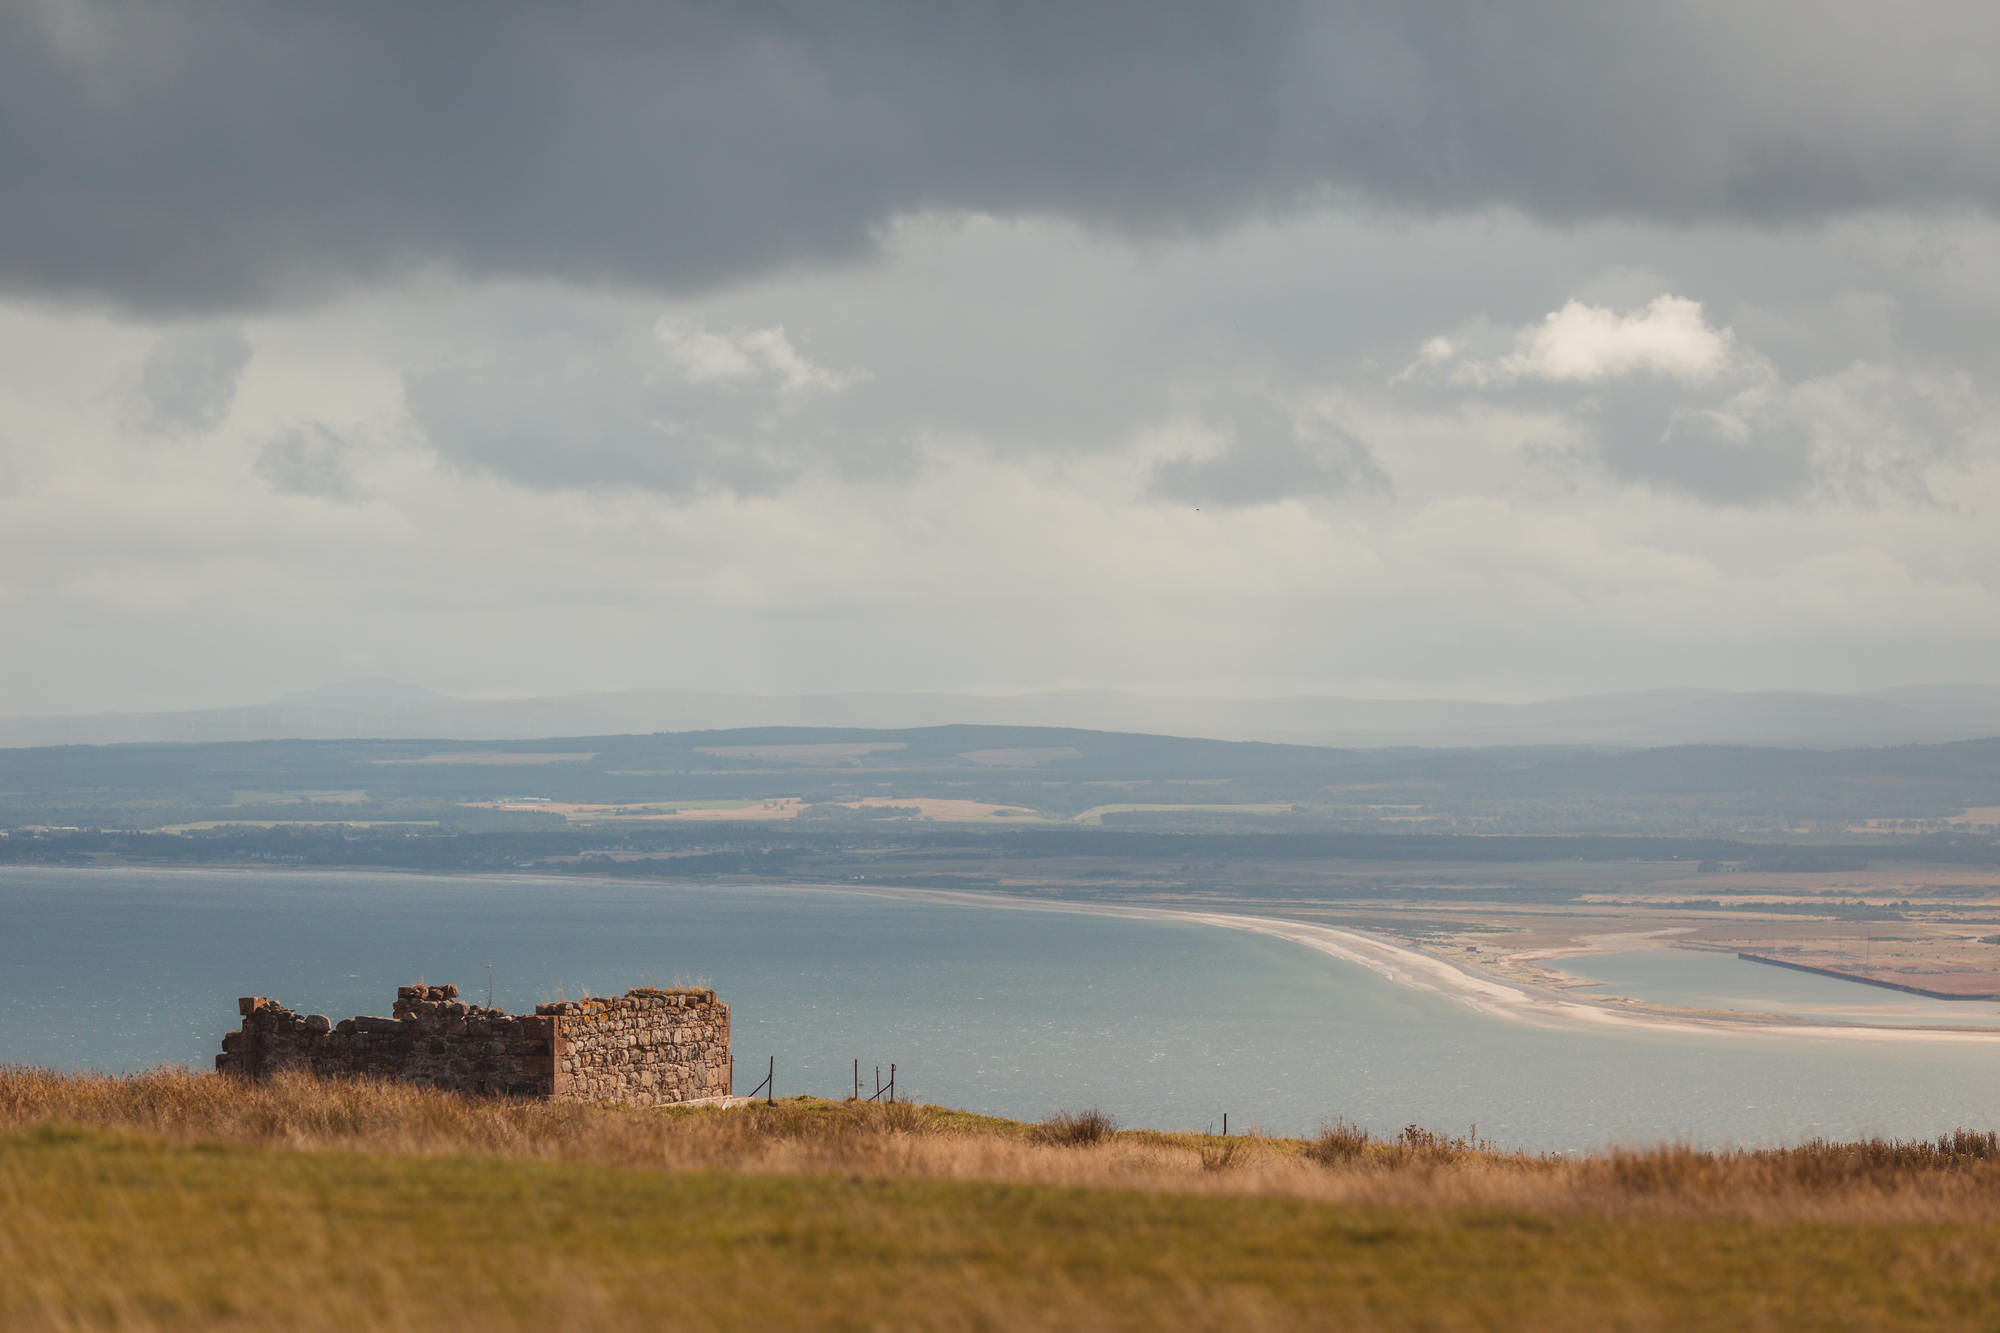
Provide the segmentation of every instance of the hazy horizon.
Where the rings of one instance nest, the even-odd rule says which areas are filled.
[[[376,676],[215,709],[0,717],[0,748],[147,742],[380,739],[495,741],[764,729],[853,729],[886,734],[941,727],[1033,728],[1364,749],[1418,746],[1435,749],[1542,746],[1626,749],[1713,744],[1846,749],[2000,738],[2000,687],[1948,682],[1845,695],[1788,691],[1742,692],[1668,688],[1521,702],[1299,695],[1242,698],[1169,696],[1096,689],[1004,694],[875,691],[789,694],[733,692],[632,691],[493,699],[466,698]]]
[[[845,688],[813,688],[809,682],[796,689],[707,687],[641,683],[590,688],[534,690],[523,687],[461,688],[384,673],[277,682],[262,689],[232,690],[216,685],[159,707],[116,703],[39,711],[25,709],[0,711],[0,718],[61,719],[120,714],[170,714],[280,705],[370,687],[413,691],[455,703],[498,704],[645,694],[679,694],[776,699],[825,698],[865,695],[1003,700],[1061,695],[1104,694],[1163,701],[1205,701],[1255,703],[1313,700],[1390,704],[1463,703],[1517,708],[1564,701],[1691,693],[1768,696],[1805,695],[1838,698],[1874,697],[1903,691],[1967,689],[2000,691],[2000,680],[1899,678],[1847,688],[1811,688],[1781,683],[1733,687],[1696,683],[1654,682],[1570,691],[1418,689],[1418,682],[1357,682],[1354,688],[1343,688],[1340,682],[1287,682],[1254,687],[1203,689],[1142,682],[1130,685],[1066,681],[1031,687],[988,686],[888,688],[863,684]]]
[[[85,713],[22,714],[18,716],[77,717],[106,712],[145,711],[172,712],[304,702],[362,700],[376,704],[400,694],[473,704],[521,702],[631,694],[708,694],[738,698],[825,698],[862,695],[963,698],[997,700],[1060,695],[1111,694],[1153,700],[1206,700],[1254,703],[1312,699],[1369,703],[1470,703],[1508,707],[1571,701],[1685,694],[1784,695],[1820,695],[1828,697],[1872,697],[1906,691],[2000,691],[2000,682],[1965,680],[1906,680],[1850,690],[1810,690],[1780,685],[1734,689],[1700,684],[1668,683],[1555,695],[1521,694],[1495,695],[1345,691],[1328,688],[1262,690],[1211,694],[1088,683],[1069,683],[1030,689],[917,689],[775,690],[689,689],[670,686],[636,686],[549,693],[464,691],[386,674],[329,679],[283,689],[273,695],[231,699],[226,703],[154,710],[98,709]]]

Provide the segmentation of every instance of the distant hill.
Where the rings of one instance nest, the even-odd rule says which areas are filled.
[[[2000,813],[2000,739],[1836,750],[1705,744],[1630,750],[1550,747],[1335,748],[1055,728],[958,725],[918,729],[768,728],[516,740],[287,740],[0,749],[0,829],[46,827],[153,829],[214,823],[362,821],[516,828],[563,827],[568,819],[674,819],[682,831],[704,821],[887,819],[1075,821],[1105,830],[1255,832],[1702,834],[1781,831],[1846,836],[1862,821],[1893,821],[1888,831],[1961,838],[1989,848]]]
[[[1941,742],[2000,735],[2000,686],[1969,684],[1918,685],[1851,695],[1666,689],[1511,704],[1458,700],[1376,700],[1321,696],[1256,699],[1159,698],[1107,690],[1075,690],[1003,696],[878,692],[777,696],[677,691],[643,691],[495,701],[466,700],[379,677],[290,694],[259,705],[181,712],[0,719],[0,747],[119,743],[384,738],[500,740],[786,726],[891,729],[965,724],[1054,727],[1356,748],[1530,746],[1640,747],[1694,744],[1778,745],[1827,748]]]

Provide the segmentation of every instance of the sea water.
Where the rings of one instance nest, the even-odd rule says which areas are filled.
[[[1973,1000],[1944,1000],[1741,959],[1736,952],[1657,947],[1598,954],[1585,954],[1549,959],[1547,965],[1590,983],[1581,992],[1619,995],[1650,1003],[1695,1009],[1781,1015],[1852,1024],[1981,1027],[2000,1031],[2000,1002]]]
[[[1300,1134],[1339,1117],[1385,1133],[1413,1123],[1517,1146],[1565,1150],[1664,1140],[1749,1145],[1874,1134],[1909,1136],[2000,1125],[2000,1044],[1542,1028],[1478,1012],[1450,996],[1405,988],[1369,970],[1273,937],[1185,922],[984,907],[833,889],[681,886],[573,879],[267,871],[58,870],[0,869],[0,1062],[118,1072],[171,1062],[208,1068],[243,994],[263,994],[305,1013],[386,1013],[398,983],[451,982],[483,1001],[490,963],[494,1001],[509,1007],[672,982],[712,984],[731,1007],[738,1092],[747,1091],[775,1058],[778,1094],[847,1095],[859,1059],[866,1092],[893,1061],[902,1095],[1017,1118],[1094,1105],[1133,1127],[1253,1129]]]

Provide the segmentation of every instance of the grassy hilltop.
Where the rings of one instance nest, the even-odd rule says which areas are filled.
[[[1986,1327],[2000,1295],[2000,1142],[1986,1134],[1918,1144],[1816,1144],[1788,1151],[1716,1155],[1675,1148],[1564,1158],[1502,1153],[1417,1130],[1385,1142],[1338,1126],[1311,1140],[1111,1132],[1087,1117],[1031,1126],[924,1106],[859,1106],[802,1099],[737,1109],[670,1112],[480,1100],[395,1086],[294,1080],[256,1086],[182,1071],[112,1078],[0,1070],[0,1325],[11,1329],[727,1327],[1569,1329]]]

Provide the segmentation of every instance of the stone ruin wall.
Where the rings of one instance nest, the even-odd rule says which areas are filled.
[[[539,1005],[536,1012],[555,1021],[554,1078],[558,1097],[576,1100],[615,1100],[662,1104],[729,1095],[733,1083],[728,1008],[716,1002],[712,991],[630,991],[623,997],[581,1000]]]
[[[334,1023],[323,1015],[302,1016],[262,996],[239,1000],[242,1027],[224,1036],[218,1071],[258,1078],[293,1068],[323,1077],[379,1077],[464,1092],[540,1097],[566,1101],[618,1101],[642,1105],[664,1105],[730,1095],[732,1080],[728,1008],[709,990],[634,989],[621,996],[542,1004],[529,1016],[460,1002],[456,986],[400,986],[391,1018],[360,1016]]]

